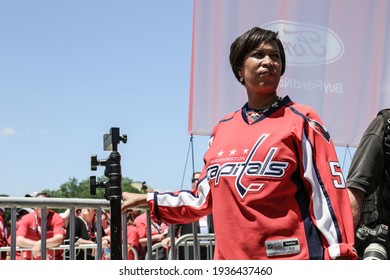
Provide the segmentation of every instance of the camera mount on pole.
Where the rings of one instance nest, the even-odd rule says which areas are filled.
[[[127,135],[120,136],[119,128],[115,127],[112,127],[109,134],[104,134],[103,141],[105,151],[112,151],[108,158],[103,160],[98,160],[96,155],[91,155],[91,170],[96,171],[98,166],[105,166],[105,170],[104,175],[108,178],[108,182],[96,182],[96,176],[90,176],[90,195],[96,195],[96,188],[105,188],[104,197],[110,201],[110,205],[111,221],[110,225],[111,251],[111,260],[122,260],[122,228],[121,219],[122,183],[122,177],[120,161],[121,157],[117,149],[118,144],[122,141],[123,143],[127,143]]]

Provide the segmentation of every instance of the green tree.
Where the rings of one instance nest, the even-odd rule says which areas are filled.
[[[64,198],[93,198],[100,199],[104,198],[105,190],[100,188],[96,190],[96,195],[90,195],[90,178],[86,179],[80,182],[76,178],[72,177],[74,178],[69,178],[69,181],[61,185],[58,190],[52,190],[46,189],[42,191],[48,193],[51,197]],[[122,191],[130,192],[135,193],[140,193],[141,191],[136,188],[132,185],[132,180],[126,177],[122,178]],[[98,182],[106,182],[107,178],[103,176],[97,179]]]

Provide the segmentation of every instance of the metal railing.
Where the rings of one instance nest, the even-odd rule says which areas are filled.
[[[92,208],[97,209],[97,241],[96,253],[97,259],[101,259],[102,253],[102,227],[101,225],[102,209],[109,209],[109,201],[102,199],[89,199],[67,198],[48,198],[40,197],[36,198],[16,197],[0,197],[0,207],[5,208],[11,208],[10,251],[10,259],[15,261],[16,257],[16,216],[18,208],[42,208],[41,235],[41,259],[46,260],[46,212],[48,208],[55,209],[70,209],[69,221],[70,221],[69,233],[70,239],[69,247],[71,260],[75,259],[76,246],[75,243],[75,230],[74,226],[75,222],[75,208]],[[126,226],[122,229],[126,230]],[[124,242],[127,248],[127,243]],[[125,249],[123,252],[126,253]]]
[[[213,259],[215,244],[215,238],[214,234],[198,234],[195,240],[193,234],[186,234],[181,236],[175,240],[174,245],[168,251],[163,247],[161,242],[157,243],[152,246],[152,257],[146,256],[146,259],[159,260],[165,259],[168,260],[176,260],[180,259],[187,260],[195,260],[199,259],[206,260],[211,260]],[[179,252],[182,249],[185,255],[180,257]],[[202,250],[205,254],[203,259],[200,253]],[[198,245],[198,250],[194,249]],[[200,255],[195,255],[198,251]]]
[[[17,208],[42,208],[41,235],[41,259],[46,260],[46,213],[47,209],[70,209],[69,222],[69,244],[48,249],[51,250],[69,250],[68,259],[72,260],[76,259],[77,250],[84,250],[91,249],[95,250],[95,260],[101,260],[103,255],[102,240],[102,209],[109,209],[110,205],[108,200],[100,199],[59,198],[45,198],[41,197],[37,198],[15,197],[0,197],[0,208],[11,208],[10,247],[0,247],[0,252],[8,252],[10,260],[16,260],[17,253],[32,250],[28,248],[21,248],[16,246],[16,230]],[[174,225],[170,225],[171,241],[171,247],[168,251],[166,259],[176,259],[178,248],[184,247],[187,252],[190,246],[194,248],[194,259],[200,259],[199,251],[201,247],[206,247],[208,251],[208,258],[212,259],[215,242],[214,234],[203,235],[198,233],[183,236],[175,240],[173,226]],[[75,222],[76,216],[74,211],[79,208],[92,208],[97,209],[97,232],[96,236],[97,244],[85,245],[75,245]],[[161,247],[160,243],[152,245],[150,213],[147,209],[147,251],[145,259],[149,260],[154,259]],[[126,213],[122,213],[122,252],[124,260],[128,259],[128,248],[126,218]],[[137,260],[139,255],[135,248],[131,248]],[[186,257],[190,258],[187,253]]]
[[[196,258],[196,256],[190,256],[190,250],[193,249],[195,255],[196,249],[195,251],[194,246],[199,246],[198,248],[199,253],[203,248],[206,254],[205,259],[207,260],[211,260],[213,259],[215,244],[215,238],[214,234],[198,234],[197,236],[198,244],[194,239],[194,234],[188,234],[181,236],[176,240],[175,245],[175,250],[176,250],[175,254],[177,257],[181,248],[184,250],[184,259],[188,261],[192,257]],[[174,254],[169,254],[169,259],[173,259]],[[198,259],[202,259],[200,254]]]
[[[91,249],[96,251],[97,249],[98,244],[81,244],[79,245],[75,245],[75,253],[76,257],[82,250],[83,252],[83,260],[87,260],[87,249]],[[69,254],[66,253],[70,253],[70,245],[58,245],[60,246],[53,247],[48,250],[52,250],[55,254],[56,251],[60,251],[62,254],[62,259],[65,260],[70,260]],[[15,250],[16,250],[16,254],[15,259],[22,259],[27,260],[27,259],[23,257],[24,253],[29,252],[31,252],[32,248],[28,248],[16,247]],[[5,252],[9,257],[9,259],[11,259],[10,255],[11,251],[11,246],[7,246],[3,247],[0,247],[0,253]],[[138,256],[139,256],[137,251],[135,248],[131,248],[132,251],[134,255],[134,260],[138,260]],[[97,254],[95,254],[95,260],[97,260]],[[33,259],[34,258],[30,257],[29,259]],[[29,256],[32,256],[32,254],[29,254]]]

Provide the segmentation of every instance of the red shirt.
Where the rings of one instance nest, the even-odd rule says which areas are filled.
[[[136,218],[134,222],[136,227],[138,230],[139,238],[146,238],[147,236],[147,230],[146,213],[140,215]],[[169,225],[163,222],[159,223],[152,221],[151,222],[151,227],[152,235],[160,234],[169,232],[168,231]]]
[[[41,220],[35,212],[24,215],[18,222],[18,226],[16,236],[22,236],[28,239],[34,240],[36,241],[41,240]],[[55,235],[60,234],[65,235],[64,223],[63,219],[60,215],[56,213],[51,210],[48,210],[46,232],[46,239],[52,238]],[[47,259],[62,259],[62,251],[58,250],[55,253],[55,257],[53,257],[55,251],[51,250],[48,250],[47,253],[48,254]],[[22,259],[27,260],[32,260],[31,251],[24,251]],[[35,259],[41,259],[40,258]]]
[[[127,225],[127,242],[128,244],[132,244],[133,247],[138,250],[139,246],[139,235],[136,226],[132,225]],[[134,260],[135,258],[133,251],[130,249],[129,248],[128,255],[128,259],[130,260]]]
[[[6,246],[5,245],[5,236],[4,231],[5,227],[3,218],[4,217],[0,216],[0,247]]]

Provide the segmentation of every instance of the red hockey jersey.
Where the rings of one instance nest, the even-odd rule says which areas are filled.
[[[338,257],[349,259],[358,259],[353,247],[354,233],[350,203],[343,176],[332,140],[319,117],[313,109],[293,102],[287,96],[252,123],[248,122],[246,114],[247,104],[242,109],[228,115],[214,128],[210,141],[210,145],[204,157],[205,163],[198,185],[198,192],[183,191],[171,193],[148,193],[148,203],[152,211],[153,218],[163,220],[168,223],[188,223],[208,214],[213,213],[216,244],[214,259],[334,259]]]

